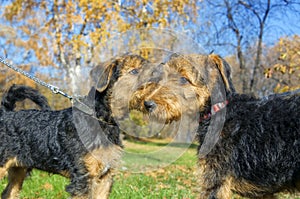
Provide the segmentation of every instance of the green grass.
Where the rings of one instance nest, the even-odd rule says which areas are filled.
[[[21,194],[21,198],[26,199],[40,198],[51,199],[62,199],[70,197],[69,194],[64,191],[64,187],[69,183],[69,180],[65,178],[58,175],[50,175],[47,173],[36,170],[33,170],[30,177],[26,178],[24,182]],[[0,186],[0,191],[2,192],[7,184],[7,180],[5,179],[1,181]]]
[[[176,144],[170,146],[164,143],[158,142],[125,142],[126,152],[124,158],[124,163],[125,171],[120,171],[116,177],[112,192],[111,197],[116,199],[123,198],[152,198],[196,198],[196,195],[193,188],[196,187],[196,179],[194,174],[196,165],[196,152],[195,145],[191,145],[188,149],[185,145],[180,144],[176,145]],[[176,157],[176,155],[183,153],[184,154]],[[168,154],[174,157],[168,158]],[[169,150],[168,153],[163,150]],[[132,173],[133,169],[136,173]]]
[[[110,198],[115,199],[136,199],[145,198],[170,199],[197,198],[198,194],[198,188],[196,178],[196,145],[187,146],[182,144],[174,144],[168,145],[167,141],[153,140],[150,142],[125,142],[126,151],[123,157],[123,164],[115,177],[115,181]],[[34,170],[29,178],[25,180],[21,194],[21,198],[26,199],[65,199],[71,197],[64,190],[69,180],[58,175],[50,175],[44,172]],[[293,196],[281,194],[279,198],[286,199],[300,199],[300,196]],[[0,182],[0,192],[2,192],[7,183],[6,178]],[[233,198],[238,199],[238,197]]]

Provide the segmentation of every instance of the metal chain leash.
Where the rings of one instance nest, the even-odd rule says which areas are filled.
[[[73,97],[67,94],[61,90],[59,88],[47,83],[28,73],[22,70],[21,69],[14,66],[5,61],[3,57],[0,57],[0,62],[8,67],[21,74],[29,78],[39,84],[45,87],[50,89],[54,94],[59,94],[64,96],[65,97],[69,98],[71,101],[73,98]]]
[[[59,94],[64,96],[65,97],[69,98],[74,107],[75,107],[82,112],[88,115],[97,120],[108,124],[113,124],[109,122],[107,122],[101,118],[97,118],[94,114],[95,114],[94,110],[91,108],[86,104],[82,102],[81,101],[79,95],[78,97],[74,97],[67,94],[59,89],[59,88],[47,83],[28,73],[12,65],[5,61],[3,57],[0,57],[0,63],[1,63],[19,73],[25,76],[39,84],[45,87],[50,89],[54,94]]]

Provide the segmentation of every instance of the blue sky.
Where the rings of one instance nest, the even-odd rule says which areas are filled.
[[[265,39],[268,44],[273,44],[277,42],[280,37],[287,36],[291,36],[295,34],[300,35],[300,22],[299,24],[300,18],[300,5],[297,5],[296,8],[299,12],[298,17],[295,13],[287,12],[286,11],[286,16],[282,18],[276,19],[269,21],[269,29],[266,30],[265,35]]]

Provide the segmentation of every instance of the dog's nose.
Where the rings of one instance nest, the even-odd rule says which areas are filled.
[[[152,112],[156,107],[157,106],[155,102],[151,100],[147,101],[144,101],[144,105],[147,111]]]

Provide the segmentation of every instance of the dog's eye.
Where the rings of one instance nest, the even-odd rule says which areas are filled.
[[[180,77],[180,82],[181,84],[185,84],[189,83],[189,80],[188,79],[184,77]]]
[[[136,69],[134,69],[129,72],[129,73],[133,75],[139,74],[137,73],[140,72]]]

